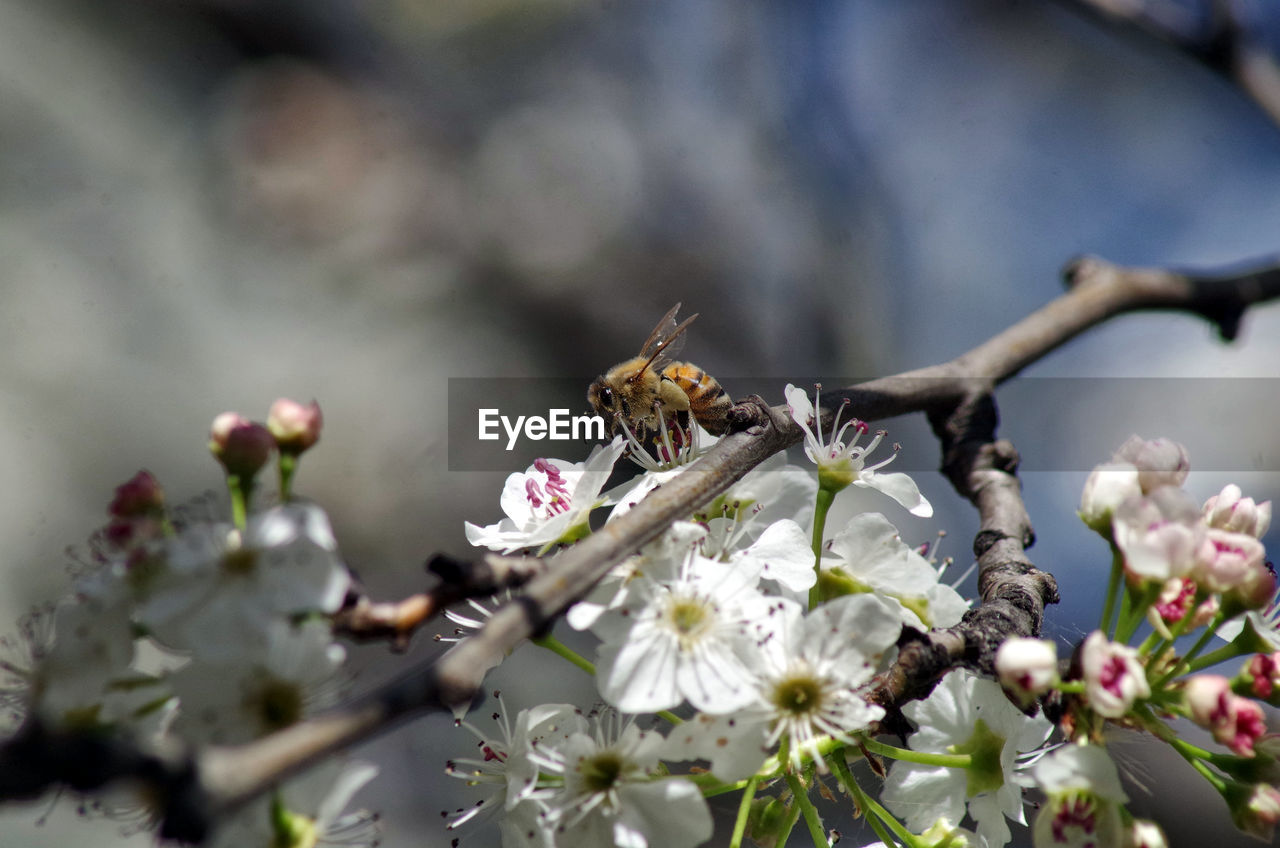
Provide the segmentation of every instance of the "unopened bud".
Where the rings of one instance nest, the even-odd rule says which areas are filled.
[[[1006,640],[999,648],[995,662],[1000,681],[1006,690],[1016,695],[1023,704],[1027,704],[1052,688],[1058,679],[1056,646],[1050,641],[1030,638],[1014,637]]]
[[[247,479],[252,478],[268,461],[275,442],[270,432],[262,425],[248,420],[233,412],[226,412],[217,416],[211,426],[209,448],[213,455],[224,467],[228,473]]]
[[[1261,708],[1255,701],[1233,694],[1229,679],[1218,675],[1197,675],[1187,681],[1185,696],[1191,719],[1197,724],[1211,731],[1216,741],[1225,745],[1239,756],[1254,757],[1254,744],[1266,731],[1265,718]]]
[[[1280,790],[1266,783],[1259,783],[1248,787],[1241,787],[1236,791],[1236,785],[1229,785],[1224,795],[1229,805],[1234,823],[1244,832],[1268,842],[1273,839],[1277,822],[1280,822]]]
[[[1086,698],[1095,712],[1107,718],[1119,718],[1126,714],[1136,701],[1148,698],[1151,694],[1145,671],[1134,648],[1109,641],[1101,631],[1095,631],[1082,643],[1080,655]]]
[[[1124,848],[1168,848],[1168,841],[1159,825],[1149,820],[1135,819],[1129,826],[1125,834]]]
[[[1259,538],[1263,537],[1270,525],[1271,515],[1271,502],[1267,501],[1257,505],[1252,498],[1243,498],[1241,489],[1233,484],[1227,484],[1220,493],[1209,498],[1204,507],[1204,516],[1208,526],[1234,532],[1243,533]]]
[[[157,479],[149,471],[141,470],[133,478],[117,487],[107,512],[112,518],[129,519],[156,515],[162,512],[164,504],[164,492]]]
[[[1097,465],[1086,481],[1082,495],[1079,516],[1093,530],[1109,538],[1111,534],[1111,520],[1115,509],[1128,498],[1142,494],[1138,469],[1133,464],[1124,462]]]
[[[281,453],[295,455],[300,454],[315,444],[318,440],[323,422],[322,414],[317,402],[313,400],[310,404],[304,405],[290,399],[282,398],[275,401],[270,408],[267,425]]]
[[[1265,551],[1262,544],[1254,537],[1245,533],[1235,532],[1210,527],[1206,532],[1206,540],[1196,549],[1196,560],[1192,570],[1192,576],[1200,586],[1210,592],[1220,593],[1232,590],[1256,580],[1264,564]]]
[[[1113,462],[1129,462],[1139,470],[1139,483],[1145,495],[1163,486],[1181,487],[1189,472],[1189,457],[1185,448],[1178,443],[1168,439],[1144,440],[1134,434],[1114,453]]]

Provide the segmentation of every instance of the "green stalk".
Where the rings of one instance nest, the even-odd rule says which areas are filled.
[[[1248,653],[1233,642],[1190,662],[1184,658],[1182,673],[1194,673],[1222,662]]]
[[[280,499],[283,503],[292,500],[292,483],[297,467],[297,456],[281,451],[278,454],[278,466]]]
[[[827,515],[834,501],[836,492],[820,486],[817,491],[816,497],[812,543],[814,558],[815,582],[809,592],[809,609],[815,609],[821,602],[821,556],[824,540],[825,526]]]
[[[1123,644],[1127,644],[1144,620],[1146,611],[1159,595],[1162,587],[1159,583],[1153,583],[1140,591],[1136,604],[1131,605],[1126,620],[1122,615],[1123,623],[1117,630],[1116,641]]]
[[[1226,789],[1226,781],[1212,771],[1204,761],[1208,757],[1213,756],[1211,752],[1180,739],[1166,724],[1155,717],[1147,706],[1135,707],[1134,713],[1143,723],[1144,727],[1169,745],[1206,779],[1220,793]]]
[[[759,776],[753,776],[748,780],[740,802],[738,812],[730,842],[728,848],[741,848],[742,843],[752,802],[758,786]]]
[[[785,778],[803,815],[815,848],[829,848],[830,844],[824,831],[817,811],[800,780],[795,774],[788,772]]]
[[[791,808],[788,813],[788,816],[781,829],[777,846],[785,846],[789,840],[791,832],[799,818],[801,813],[800,807],[798,802],[792,804]]]
[[[723,782],[709,772],[676,775],[698,786],[702,792],[703,797],[707,798],[738,791],[745,789],[751,781],[746,779],[730,783]]]
[[[1111,638],[1114,633],[1114,626],[1112,620],[1115,613],[1116,600],[1119,592],[1123,570],[1123,559],[1117,547],[1112,543],[1112,562],[1105,601],[1100,623],[1100,629]]]
[[[596,672],[594,664],[590,662],[549,633],[543,636],[530,638],[533,644],[546,649],[565,659],[593,677]]]
[[[244,531],[247,525],[247,517],[248,505],[253,485],[252,477],[245,482],[240,475],[228,474],[226,479],[230,500],[233,524],[239,531]]]
[[[1153,685],[1153,689],[1163,688],[1168,682],[1190,668],[1192,662],[1214,635],[1214,628],[1207,629],[1190,649],[1185,653],[1181,659],[1166,671]],[[1231,648],[1230,643],[1223,648]],[[1190,617],[1190,611],[1184,618]],[[1225,658],[1230,658],[1230,654]]]
[[[972,756],[968,754],[945,754],[915,751],[886,744],[870,738],[864,738],[861,742],[868,750],[894,759],[926,765],[956,768],[968,768],[972,762]]]
[[[841,783],[848,791],[868,823],[887,848],[897,848],[897,843],[889,831],[891,829],[900,836],[905,845],[911,846],[917,844],[915,837],[901,823],[867,795],[858,784],[847,765],[842,752],[837,752],[827,759]]]

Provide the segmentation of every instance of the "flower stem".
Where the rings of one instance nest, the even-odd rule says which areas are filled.
[[[821,556],[824,540],[825,526],[827,515],[835,497],[836,492],[820,486],[817,491],[816,497],[813,529],[812,548],[814,555],[815,582],[809,592],[809,608],[814,610],[821,602]]]
[[[899,836],[904,844],[911,846],[917,845],[917,840],[896,818],[867,795],[857,783],[849,768],[842,751],[838,751],[828,757],[828,761],[838,778],[878,837],[887,848],[897,848],[898,844],[890,833],[890,829]]]
[[[1215,627],[1209,627],[1201,636],[1191,648],[1154,684],[1154,688],[1158,689],[1162,688],[1171,680],[1184,672],[1189,671],[1194,664],[1193,660],[1197,657],[1214,634]],[[1235,655],[1229,651],[1223,659],[1228,659]],[[1227,650],[1232,647],[1229,643],[1222,650]],[[1205,658],[1212,658],[1212,653]]]
[[[1143,705],[1135,708],[1134,713],[1142,722],[1144,727],[1160,739],[1168,744],[1221,793],[1227,783],[1211,770],[1204,760],[1214,756],[1211,752],[1180,739],[1170,727],[1156,717],[1147,706]]]
[[[745,789],[751,781],[746,779],[730,783],[723,782],[709,772],[675,775],[675,777],[685,779],[699,787],[704,797],[707,798],[738,791]],[[759,781],[758,776],[752,779]]]
[[[815,848],[829,848],[830,843],[823,830],[821,821],[816,808],[808,796],[807,791],[799,779],[795,774],[789,772],[784,776],[803,815]]]
[[[239,531],[244,531],[247,525],[248,504],[252,490],[253,482],[251,477],[245,480],[238,474],[228,474],[226,479],[230,500],[233,524]]]
[[[1130,607],[1127,611],[1127,615],[1122,614],[1122,623],[1117,629],[1115,641],[1123,644],[1127,644],[1143,621],[1147,610],[1159,595],[1162,588],[1160,583],[1153,583],[1139,591],[1127,593],[1126,597],[1131,600]]]
[[[596,672],[594,664],[589,661],[560,641],[553,634],[549,634],[529,639],[532,643],[548,650],[567,660],[588,674],[594,676]]]
[[[1113,543],[1112,548],[1112,562],[1103,611],[1100,623],[1100,629],[1111,638],[1114,634],[1114,626],[1112,620],[1115,613],[1116,600],[1119,593],[1123,571],[1123,559],[1117,547]]]
[[[919,764],[957,768],[968,768],[972,763],[972,756],[968,754],[947,754],[916,751],[886,744],[870,738],[861,739],[863,745],[870,751],[895,759]]]
[[[791,832],[800,816],[801,810],[798,802],[794,802],[791,806],[786,819],[781,827],[778,840],[775,844],[781,846],[785,846],[789,840]]]
[[[732,835],[729,844],[729,848],[741,848],[744,836],[748,818],[759,780],[758,776],[753,776],[748,780],[741,799]]]
[[[289,502],[292,498],[292,483],[297,467],[297,456],[292,454],[281,451],[278,455],[279,491],[281,502]]]
[[[1182,673],[1193,673],[1233,658],[1240,656],[1250,651],[1241,650],[1240,646],[1233,642],[1189,662],[1184,658],[1182,665]]]

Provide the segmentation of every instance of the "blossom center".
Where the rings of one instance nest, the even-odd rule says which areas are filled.
[[[549,519],[555,516],[570,511],[572,504],[572,498],[560,469],[544,458],[534,460],[534,469],[545,475],[545,482],[541,485],[531,476],[525,484],[527,502],[534,511],[543,510],[543,517]]]
[[[1109,659],[1103,667],[1099,676],[1099,683],[1105,690],[1118,697],[1123,697],[1122,683],[1127,675],[1127,668],[1123,657],[1116,656]]]
[[[266,730],[278,730],[296,723],[302,716],[304,704],[300,688],[287,680],[269,679],[245,700],[252,713],[257,716]]]
[[[824,698],[824,690],[820,681],[807,674],[788,677],[778,682],[773,689],[773,704],[781,712],[796,715],[810,714],[821,710]]]
[[[1053,819],[1051,827],[1055,843],[1066,844],[1072,841],[1068,834],[1068,830],[1074,830],[1083,835],[1084,840],[1075,842],[1086,848],[1091,848],[1097,844],[1094,840],[1090,839],[1096,828],[1096,814],[1092,796],[1082,795],[1071,799],[1066,799],[1061,802]]]
[[[949,752],[957,754],[968,754],[971,758],[970,764],[966,768],[966,796],[971,798],[983,792],[999,790],[1004,784],[1004,773],[1001,762],[1001,756],[1006,739],[990,729],[984,720],[977,718],[973,733],[965,743],[949,746]]]
[[[695,642],[708,631],[714,622],[713,611],[703,599],[696,597],[686,597],[675,596],[667,606],[664,617],[667,624],[684,647]]]
[[[258,552],[250,548],[239,548],[225,552],[219,564],[223,573],[232,577],[247,577],[255,571],[257,564]]]
[[[582,761],[578,769],[582,779],[584,788],[590,793],[601,793],[609,791],[619,781],[626,765],[624,759],[616,751],[601,751],[595,755]]]

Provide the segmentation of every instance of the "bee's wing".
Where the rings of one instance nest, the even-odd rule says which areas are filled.
[[[659,322],[643,345],[639,355],[648,357],[648,362],[633,375],[633,379],[638,377],[650,368],[659,368],[676,355],[682,348],[685,340],[684,331],[698,316],[697,312],[677,325],[675,317],[682,304],[677,303]]]

